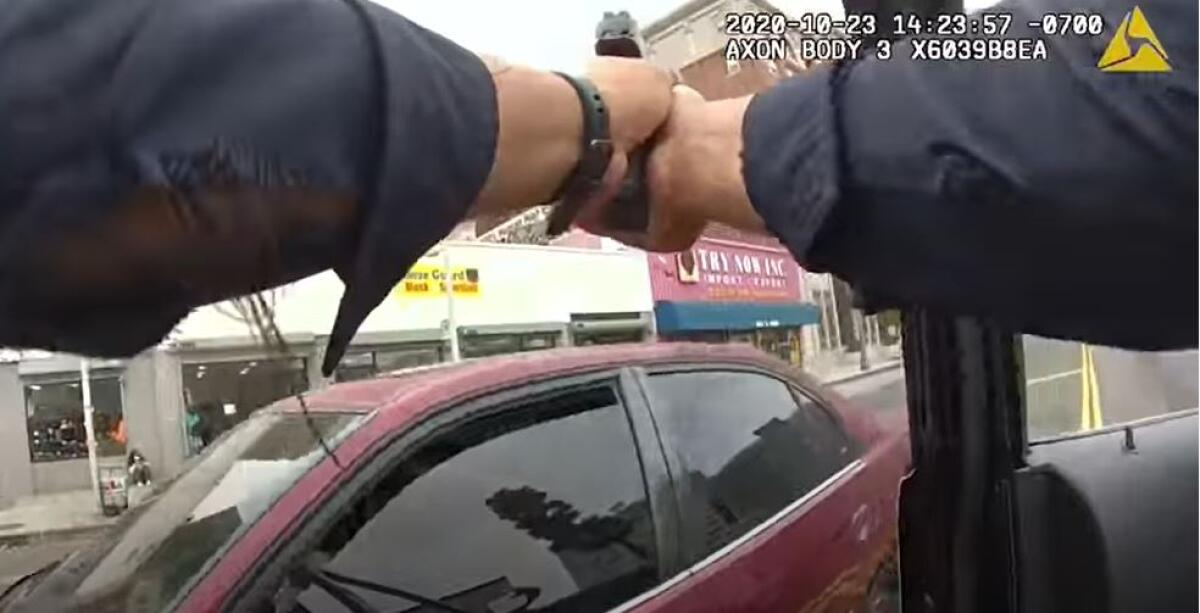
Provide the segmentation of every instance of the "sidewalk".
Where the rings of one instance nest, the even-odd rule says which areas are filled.
[[[28,496],[20,498],[12,505],[0,510],[0,546],[17,546],[49,538],[100,531],[114,524],[120,517],[106,517],[100,512],[98,503],[92,491],[88,489],[60,493]]]
[[[902,366],[902,356],[899,344],[894,346],[874,347],[869,348],[867,369],[863,371],[859,352],[828,352],[806,357],[804,371],[826,384],[840,383],[868,376]]]

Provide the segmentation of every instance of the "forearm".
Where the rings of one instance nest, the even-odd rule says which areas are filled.
[[[472,207],[471,214],[493,214],[548,202],[578,163],[582,134],[582,112],[576,93],[564,79],[552,73],[509,64],[496,57],[484,57],[495,87],[498,128],[495,157],[486,181]],[[535,114],[529,109],[539,109]]]
[[[895,45],[891,61],[860,61],[835,80],[827,70],[800,77],[758,97],[748,111],[745,129],[748,191],[757,210],[803,264],[814,270],[829,270],[896,304],[920,304],[952,312],[990,317],[1019,330],[1127,346],[1152,348],[1196,344],[1196,273],[1190,255],[1196,249],[1196,172],[1195,5],[1179,1],[1159,4],[1149,17],[1175,65],[1172,73],[1153,75],[1108,74],[1094,68],[1106,40],[1046,36],[1049,58],[1041,62],[933,62],[908,60],[908,43]],[[1011,4],[992,9],[1015,12],[1011,37],[1038,36],[1023,25],[1055,7]],[[1113,2],[1099,6],[1112,33],[1129,7]]]

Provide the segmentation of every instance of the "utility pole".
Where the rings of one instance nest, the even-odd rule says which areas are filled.
[[[443,287],[446,296],[447,330],[449,338],[451,362],[457,362],[461,360],[458,329],[455,313],[455,302],[453,288],[453,274],[451,266],[450,251],[448,245],[442,245]]]
[[[81,380],[80,385],[82,396],[90,479],[94,497],[103,511],[103,501],[101,495],[97,454],[97,443],[94,425],[94,409],[91,392],[89,367],[87,358],[81,358],[79,368]]]

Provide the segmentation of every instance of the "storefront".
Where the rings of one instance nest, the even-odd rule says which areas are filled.
[[[658,335],[665,340],[681,340],[703,342],[746,342],[798,366],[803,363],[801,330],[803,326],[819,323],[820,313],[816,305],[803,302],[802,280],[803,271],[783,248],[710,238],[699,239],[691,250],[675,254],[648,254],[648,266],[655,303],[654,312]]]

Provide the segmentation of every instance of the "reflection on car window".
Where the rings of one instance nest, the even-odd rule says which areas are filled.
[[[1033,441],[1128,422],[1147,417],[1195,408],[1197,404],[1197,354],[1196,350],[1152,352],[1139,352],[1025,335],[1022,340],[1026,383],[1026,416],[1029,440]]]
[[[657,583],[656,551],[646,490],[627,418],[612,388],[602,387],[566,394],[509,410],[497,417],[474,422],[424,444],[339,520],[314,555],[328,560],[321,569],[418,594],[470,612],[515,611],[606,611]],[[344,611],[329,593],[315,586],[301,586],[295,610]],[[431,610],[401,598],[352,587],[358,596],[382,611]]]
[[[838,425],[810,400],[798,406],[787,385],[771,377],[749,373],[719,372],[689,372],[655,375],[648,379],[656,421],[673,460],[676,479],[684,481],[689,500],[684,519],[692,562],[729,543],[806,494],[850,462],[854,452]]]
[[[178,478],[148,508],[113,539],[112,547],[76,589],[79,600],[86,602],[98,597],[115,610],[163,610],[239,530],[257,520],[295,481],[322,458],[324,453],[305,419],[298,414],[257,414],[238,426]],[[312,415],[313,426],[333,445],[363,419],[361,415],[324,413]]]

